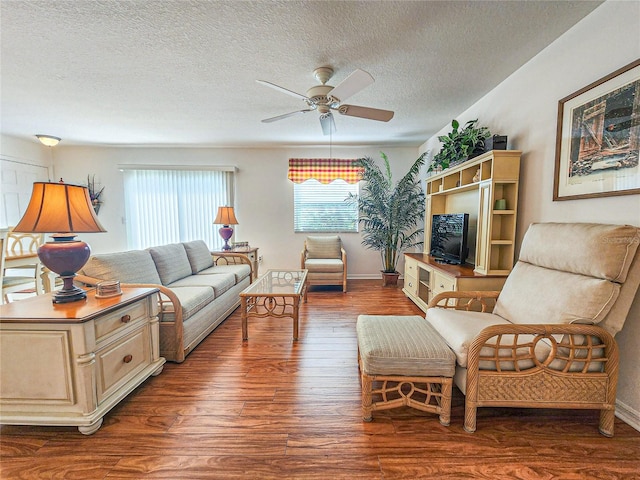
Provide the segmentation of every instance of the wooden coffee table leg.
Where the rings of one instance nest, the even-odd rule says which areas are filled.
[[[293,338],[294,340],[298,340],[299,330],[299,307],[301,300],[300,296],[296,298],[294,298],[293,313]]]
[[[242,333],[242,339],[243,341],[248,340],[247,316],[247,298],[243,296],[242,298],[241,296],[241,303]]]

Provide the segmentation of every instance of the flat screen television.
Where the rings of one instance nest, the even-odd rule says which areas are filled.
[[[430,255],[440,262],[454,264],[464,264],[468,254],[467,239],[468,233],[469,215],[465,213],[456,213],[454,214],[440,214],[432,216],[431,234]]]

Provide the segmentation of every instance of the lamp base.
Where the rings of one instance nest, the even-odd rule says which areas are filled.
[[[90,257],[90,248],[85,242],[74,240],[75,234],[67,234],[53,234],[54,241],[45,243],[38,248],[38,255],[42,263],[51,271],[58,274],[63,281],[63,287],[53,293],[52,299],[53,303],[67,303],[76,301],[86,299],[86,292],[82,289],[74,285],[73,280],[76,275],[75,272],[81,269]]]
[[[228,240],[230,239],[233,234],[234,229],[230,227],[227,225],[222,226],[218,231],[221,237],[224,241],[225,243],[223,247],[222,246],[222,250],[226,251],[231,250],[231,246],[228,244]]]
[[[53,293],[52,298],[53,303],[68,303],[86,299],[87,295],[86,291],[73,284],[74,275],[68,276],[61,276],[64,283],[62,288]]]

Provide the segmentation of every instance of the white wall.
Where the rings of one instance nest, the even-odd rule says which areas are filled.
[[[298,268],[305,234],[296,234],[293,230],[293,184],[287,179],[288,159],[294,157],[316,158],[329,156],[327,146],[302,148],[298,147],[270,149],[160,148],[70,147],[58,146],[55,153],[55,177],[61,177],[68,183],[86,183],[87,175],[95,175],[96,181],[105,187],[99,218],[108,233],[83,234],[83,239],[90,244],[94,253],[127,250],[124,220],[123,186],[122,175],[117,166],[123,164],[212,165],[230,165],[237,166],[235,207],[239,225],[235,226],[235,241],[249,241],[251,246],[259,247],[259,254],[264,259],[259,269],[278,268]],[[380,160],[379,150],[385,151],[391,161],[395,181],[399,180],[417,158],[417,148],[334,147],[332,151],[333,158],[356,158],[366,156]],[[379,254],[365,249],[360,245],[361,235],[341,233],[348,255],[348,274],[350,278],[378,278],[381,265]]]
[[[640,195],[632,195],[552,202],[555,154],[556,124],[558,101],[585,86],[632,62],[640,57],[640,2],[608,1],[600,7],[470,108],[457,117],[460,123],[476,118],[494,133],[508,135],[508,148],[523,150],[520,190],[518,228],[518,245],[529,223],[549,221],[591,222],[640,225]],[[618,387],[618,414],[640,430],[640,362],[637,352],[640,341],[640,295],[637,295],[623,330],[616,337],[621,351],[620,376]],[[432,154],[438,151],[439,143],[435,135],[420,148],[420,152],[432,149]],[[448,132],[451,127],[445,126],[438,135]]]

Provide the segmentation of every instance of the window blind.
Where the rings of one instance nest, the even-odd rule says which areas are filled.
[[[132,249],[142,249],[152,246],[202,239],[213,250],[221,249],[223,243],[213,223],[219,206],[232,205],[233,197],[233,171],[191,170],[173,170],[123,169],[124,180],[126,225],[128,247]]]

